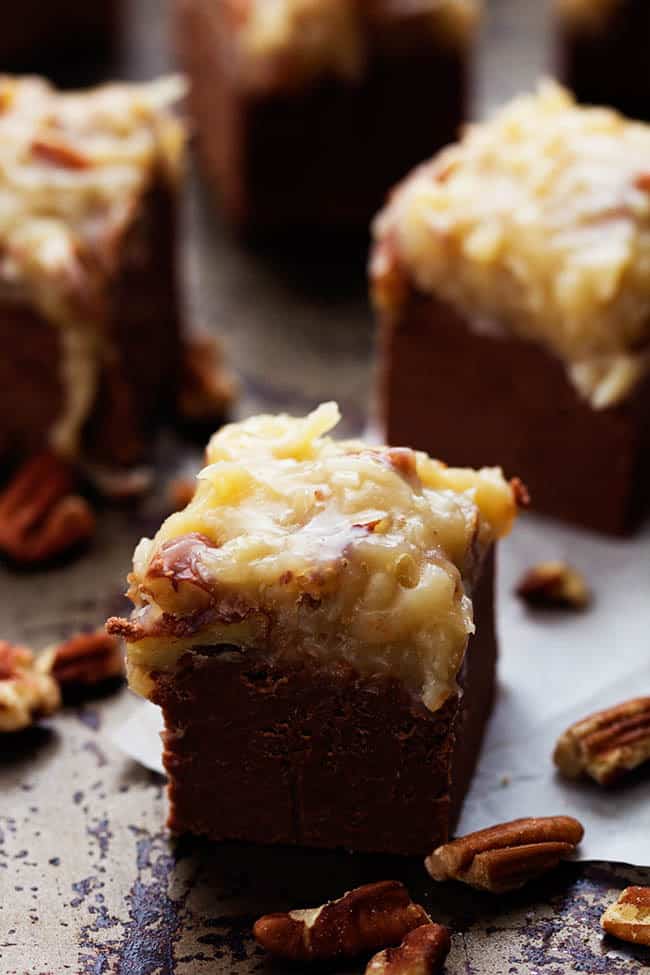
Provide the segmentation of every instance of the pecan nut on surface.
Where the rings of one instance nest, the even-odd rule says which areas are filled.
[[[563,815],[539,818],[524,818],[501,824],[469,834],[437,848],[425,861],[426,869],[435,881],[457,880],[475,888],[497,893],[518,889],[531,880],[556,867],[560,861],[572,855],[583,836],[583,828],[577,820]]]
[[[362,886],[346,893],[340,898],[313,909],[305,909],[267,915],[257,921],[253,930],[256,941],[274,956],[295,961],[322,961],[340,958],[351,958],[388,946],[397,945],[411,930],[429,922],[428,916],[422,907],[413,903],[405,887],[397,881],[384,881]]]
[[[398,947],[386,948],[374,956],[367,965],[365,975],[435,975],[442,970],[451,946],[450,934],[447,928],[438,924],[423,924],[410,932]]]
[[[620,895],[617,901],[609,906],[601,918],[601,925],[608,934],[625,941],[639,945],[650,946],[650,887],[632,886],[625,889]]]
[[[28,460],[15,474],[0,496],[0,552],[16,563],[27,567],[46,562],[88,541],[95,532],[95,515],[85,499],[74,493],[75,477],[69,464],[51,452],[46,452]]]
[[[37,665],[42,671],[47,672],[54,678],[62,689],[86,687],[121,677],[124,672],[123,654],[120,640],[101,629],[94,632],[80,633],[47,651],[40,657]]]
[[[51,714],[58,709],[61,703],[60,691],[57,683],[49,674],[40,672],[36,665],[35,656],[29,648],[12,644],[6,641],[0,641],[0,732],[13,732],[23,730],[32,725],[39,717]]]
[[[565,562],[557,561],[539,562],[526,572],[516,587],[516,594],[531,607],[542,609],[584,609],[591,602],[591,593],[582,574]]]
[[[603,786],[613,785],[627,774],[650,760],[650,697],[642,697],[629,700],[610,708],[595,713],[571,725],[559,738],[554,751],[553,759],[560,772],[569,779],[587,775]]]

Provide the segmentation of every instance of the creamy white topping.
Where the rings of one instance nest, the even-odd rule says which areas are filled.
[[[390,272],[389,252],[422,291],[438,295],[474,319],[492,321],[524,337],[542,342],[565,362],[571,381],[594,408],[605,408],[625,399],[648,369],[650,336],[650,126],[626,120],[612,110],[578,107],[566,90],[547,82],[534,94],[517,98],[486,123],[469,127],[464,139],[406,178],[376,222],[374,235],[381,245],[374,271],[377,296],[382,303],[382,279]]]
[[[303,419],[266,415],[223,428],[209,443],[206,468],[199,475],[196,494],[186,509],[169,517],[153,540],[143,540],[136,550],[130,595],[138,608],[132,622],[141,629],[129,650],[132,684],[147,693],[146,671],[172,666],[183,649],[218,642],[265,649],[279,656],[347,661],[362,673],[393,675],[423,697],[428,707],[437,708],[452,691],[473,626],[470,592],[481,556],[494,540],[509,531],[516,512],[514,493],[498,469],[453,470],[421,453],[332,439],[325,434],[339,421],[338,409],[330,402]],[[205,612],[201,625],[179,633],[174,621]]]

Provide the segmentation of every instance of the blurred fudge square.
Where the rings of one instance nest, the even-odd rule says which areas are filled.
[[[211,439],[195,497],[184,511],[169,517],[153,540],[143,540],[136,550],[129,594],[135,605],[131,620],[109,620],[109,630],[127,637],[130,687],[162,707],[165,722],[164,761],[169,778],[170,828],[213,838],[419,855],[449,837],[471,776],[492,702],[496,653],[493,606],[494,544],[510,528],[516,512],[516,491],[497,470],[455,470],[416,452],[331,439],[327,434],[338,420],[337,407],[330,402],[303,419],[267,415],[225,427]]]
[[[0,343],[0,465],[5,466],[46,448],[72,459],[86,454],[108,465],[132,464],[142,456],[149,434],[172,400],[177,378],[180,339],[175,260],[176,197],[184,146],[184,130],[170,110],[183,91],[175,78],[144,84],[112,84],[81,93],[62,94],[40,79],[2,76],[0,80]]]
[[[408,442],[458,465],[499,463],[526,482],[537,510],[603,532],[622,533],[634,527],[647,507],[650,469],[650,129],[608,110],[579,108],[566,91],[548,82],[537,94],[519,97],[488,122],[470,128],[464,139],[404,180],[376,222],[371,281],[381,329],[382,359],[381,397],[388,442]]]
[[[119,34],[123,0],[23,0],[18,4],[6,4],[0,36],[0,70],[27,70],[31,71],[56,68],[58,64],[71,58],[83,61],[106,57],[114,50]]]
[[[582,103],[610,105],[631,117],[650,121],[650,73],[648,55],[650,48],[650,4],[645,0],[555,0],[557,17],[557,36],[559,67],[562,78]]]
[[[206,172],[232,221],[258,233],[301,229],[366,231],[368,222],[381,205],[389,187],[418,162],[454,139],[465,115],[469,67],[478,13],[478,0],[331,0],[176,0],[178,44],[191,82],[190,102]]]

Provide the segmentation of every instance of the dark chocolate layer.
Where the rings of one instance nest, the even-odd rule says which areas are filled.
[[[582,103],[612,106],[630,117],[650,121],[650,74],[648,58],[650,43],[650,4],[645,0],[620,0],[599,27],[561,25],[559,33],[559,56],[561,76]]]
[[[173,673],[156,675],[153,700],[163,708],[166,727],[164,761],[169,776],[170,826],[174,831],[204,834],[215,840],[238,840],[404,854],[422,854],[448,838],[472,773],[493,699],[496,646],[493,616],[493,567],[491,559],[475,600],[476,636],[471,640],[460,681],[465,694],[452,697],[434,714],[394,680],[361,677],[346,666],[323,668],[311,663],[281,665],[262,653],[225,647],[202,648],[184,655]]]
[[[388,443],[408,443],[457,466],[502,466],[507,476],[519,476],[529,488],[535,510],[602,532],[620,534],[633,529],[647,509],[650,490],[650,379],[646,379],[629,399],[616,407],[596,411],[575,391],[560,360],[534,342],[472,330],[467,320],[447,304],[411,289],[396,315],[382,324],[382,407]]]

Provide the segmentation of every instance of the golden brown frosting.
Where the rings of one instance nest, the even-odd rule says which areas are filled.
[[[516,98],[487,122],[469,127],[464,138],[406,178],[376,222],[375,291],[378,304],[391,305],[390,289],[382,287],[398,265],[421,291],[442,297],[480,325],[490,324],[543,344],[563,360],[575,388],[598,410],[624,400],[648,369],[650,334],[650,126],[627,120],[612,110],[579,107],[568,92],[553,83],[544,83],[537,93]]]
[[[132,687],[147,694],[149,671],[171,668],[183,651],[216,642],[263,649],[283,658],[297,657],[348,663],[364,674],[391,674],[421,696],[429,708],[437,708],[452,691],[473,626],[470,590],[481,556],[494,541],[509,531],[516,513],[515,494],[498,469],[455,470],[412,450],[370,446],[358,441],[337,441],[326,435],[339,419],[337,406],[329,402],[304,418],[261,416],[223,428],[211,439],[195,495],[185,510],[169,517],[153,540],[143,540],[136,549],[130,595],[137,609],[126,629]]]

